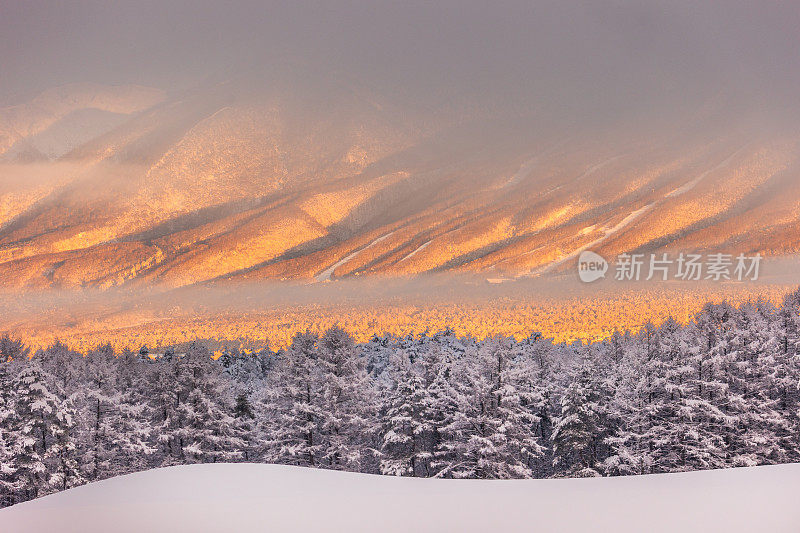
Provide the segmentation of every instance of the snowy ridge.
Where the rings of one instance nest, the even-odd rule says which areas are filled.
[[[727,158],[714,167],[702,173],[696,178],[682,186],[672,191],[665,196],[665,198],[673,198],[684,194],[692,190],[710,174],[727,166],[735,156],[739,154],[744,148],[744,147],[733,153]]]
[[[605,230],[604,234],[600,238],[596,239],[553,262],[531,273],[530,276],[534,277],[542,275],[571,260],[576,258],[583,252],[598,246],[619,233],[631,224],[653,209],[656,204],[652,203],[645,206],[631,213],[613,227]]]
[[[528,177],[539,162],[539,155],[538,155],[526,161],[521,165],[519,169],[502,187],[510,187],[515,185],[519,183],[524,179]]]
[[[418,247],[407,255],[398,261],[398,263],[409,259],[421,252],[430,245],[432,241],[428,240],[430,241],[427,241],[423,244]]]
[[[284,466],[247,464],[205,464],[158,469],[105,480],[0,511],[0,530],[21,533],[49,531],[63,533],[158,532],[343,531],[430,531],[657,532],[755,532],[786,533],[800,531],[800,511],[795,502],[800,486],[800,465],[792,465],[622,478],[514,481],[460,481],[386,477]]]
[[[375,245],[387,239],[393,235],[395,231],[392,232],[377,238],[364,247],[353,252],[331,266],[318,275],[315,279],[317,282],[330,281],[333,273],[338,267],[346,263],[361,253],[371,248]]]
[[[176,94],[138,114],[158,95],[120,98],[121,103],[60,105],[42,118],[33,102],[20,121],[39,124],[22,136],[8,131],[0,115],[0,150],[8,179],[0,185],[0,203],[10,204],[0,221],[0,287],[8,290],[69,289],[156,285],[171,288],[226,281],[323,281],[360,276],[411,276],[424,273],[465,272],[511,279],[545,273],[563,273],[581,245],[615,231],[624,238],[643,220],[650,221],[649,243],[659,248],[754,250],[773,256],[795,253],[800,247],[796,208],[800,187],[791,172],[800,152],[795,129],[763,140],[755,133],[745,136],[715,127],[690,138],[654,123],[640,131],[617,125],[601,135],[593,129],[554,131],[536,120],[520,131],[515,121],[497,116],[498,132],[488,135],[482,120],[443,119],[427,129],[425,115],[337,96],[325,113],[312,118],[303,111],[314,107],[313,99],[276,89],[244,97],[237,84],[199,88],[192,96]],[[387,228],[404,228],[392,237],[392,253],[376,254],[363,269],[338,268],[365,256],[366,245]],[[763,221],[763,230],[733,237],[730,229],[754,219]],[[68,160],[81,163],[67,175],[48,159],[69,154]],[[58,179],[70,186],[57,194],[31,185]],[[67,90],[54,101],[86,98],[88,89],[73,98]],[[730,212],[734,220],[722,223],[721,212]],[[479,151],[464,139],[481,139]],[[587,237],[581,229],[594,226],[598,230]],[[84,165],[93,158],[103,159],[103,165]],[[730,210],[734,205],[751,206],[744,212]],[[761,187],[768,180],[785,186]],[[700,197],[704,209],[692,208]]]
[[[634,211],[628,215],[616,225],[609,229],[605,229],[603,236],[581,247],[553,262],[533,271],[530,276],[535,277],[552,271],[565,263],[578,257],[582,252],[597,247],[619,233],[663,202],[689,192],[693,189],[709,175],[727,166],[740,151],[744,148],[738,150],[714,167],[702,173],[698,177],[666,194],[662,200],[654,202]],[[581,178],[616,160],[622,156],[616,156],[598,164],[589,169]]]

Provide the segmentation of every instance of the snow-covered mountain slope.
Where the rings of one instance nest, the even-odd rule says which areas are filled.
[[[51,125],[46,129],[34,135],[19,140],[0,157],[7,161],[26,161],[31,162],[57,159],[97,137],[110,131],[126,121],[129,115],[122,113],[116,113],[94,108],[84,108],[72,112]]]
[[[539,275],[571,269],[579,251],[587,247],[611,257],[624,251],[725,251],[779,255],[800,252],[800,130],[792,120],[776,121],[756,110],[725,101],[679,107],[666,114],[592,118],[569,116],[569,111],[542,109],[505,110],[481,103],[417,106],[339,82],[313,94],[291,83],[267,83],[254,90],[226,82],[167,97],[144,89],[81,86],[50,91],[26,105],[0,110],[0,128],[8,155],[0,169],[0,243],[0,289],[101,287],[157,284],[175,288],[215,280],[332,280],[368,275],[404,275],[448,271],[478,272],[493,278]]]
[[[793,533],[800,530],[800,512],[796,500],[800,485],[800,465],[791,465],[624,478],[606,478],[569,480],[495,481],[429,480],[385,477],[282,466],[247,464],[208,464],[159,469],[106,480],[0,510],[0,530],[18,533],[46,532],[60,533],[127,532],[179,532],[328,531],[356,532],[361,531],[453,531],[628,532]]]
[[[69,127],[69,122],[59,125],[56,130],[48,135],[41,135],[70,114],[88,110],[103,111],[110,114],[132,114],[155,105],[164,98],[164,93],[157,89],[132,85],[124,86],[115,86],[86,83],[81,84],[75,83],[47,90],[25,103],[0,109],[0,156],[10,150],[18,143],[39,135],[46,151],[57,154],[59,145],[54,138],[60,135],[75,138],[80,125],[98,135],[97,128],[87,124],[90,115],[80,116],[72,120],[73,124]],[[94,117],[94,124],[100,120]],[[84,137],[84,142],[91,139]]]

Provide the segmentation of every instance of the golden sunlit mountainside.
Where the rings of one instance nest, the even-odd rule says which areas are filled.
[[[224,82],[210,88],[171,95],[141,87],[78,85],[49,90],[24,104],[0,110],[0,287],[7,290],[98,288],[147,285],[179,287],[212,281],[297,280],[322,281],[372,275],[402,276],[438,272],[469,272],[496,278],[535,276],[572,269],[577,251],[588,248],[610,257],[629,251],[694,251],[785,255],[800,248],[800,131],[795,127],[763,127],[759,117],[740,112],[723,97],[665,118],[644,114],[575,127],[546,109],[501,110],[466,100],[433,108],[409,107],[342,83],[315,94],[281,89],[249,92]]]

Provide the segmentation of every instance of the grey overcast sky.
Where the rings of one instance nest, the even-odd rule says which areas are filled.
[[[35,0],[0,0],[0,102],[8,103],[48,87],[78,81],[151,84],[170,91],[211,79],[282,68],[333,73],[371,85],[455,94],[460,91],[538,93],[579,98],[591,93],[615,94],[625,99],[652,95],[712,95],[720,91],[760,96],[766,100],[790,101],[798,87],[800,71],[800,1],[779,2],[707,1],[599,1],[571,2],[440,0],[434,2],[326,1],[311,2],[142,0],[50,2]]]

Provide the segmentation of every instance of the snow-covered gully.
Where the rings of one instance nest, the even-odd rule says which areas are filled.
[[[632,212],[613,227],[605,230],[602,236],[578,248],[566,255],[529,273],[528,277],[537,277],[552,271],[565,263],[578,257],[583,252],[598,247],[619,233],[651,211],[657,206],[668,200],[682,195],[690,191],[711,174],[727,166],[730,162],[742,149],[740,149],[711,169],[706,171],[690,182],[668,193],[661,199],[646,205]],[[612,158],[590,168],[585,175],[590,173],[618,158]]]
[[[391,237],[396,232],[392,231],[392,232],[377,238],[364,247],[357,250],[346,256],[319,274],[315,279],[317,282],[330,281],[334,271],[340,266],[346,263],[361,253],[371,248],[375,245]]]

